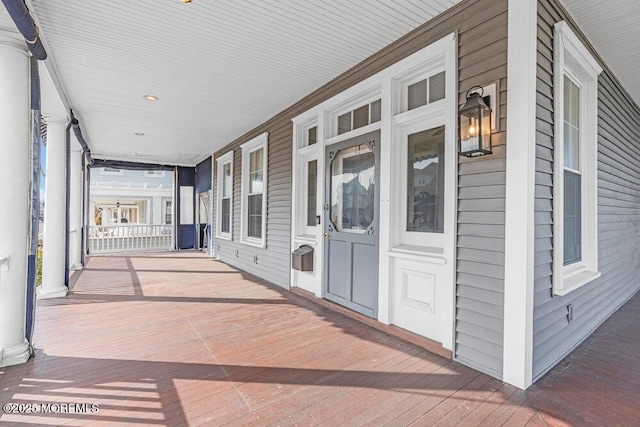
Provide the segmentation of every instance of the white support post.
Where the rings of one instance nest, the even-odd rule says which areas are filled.
[[[156,225],[162,224],[164,223],[162,213],[162,196],[156,195],[155,194],[152,198],[153,208],[153,221],[149,223]]]
[[[82,189],[83,185],[82,168],[82,152],[80,146],[72,142],[70,165],[70,226],[69,259],[69,265],[71,270],[81,270],[83,266],[81,261],[82,247]]]
[[[67,273],[65,269],[66,209],[66,127],[67,117],[61,116],[44,116],[47,124],[47,144],[45,205],[44,224],[43,251],[42,283],[38,295],[39,299],[57,298],[66,296],[68,289],[65,284],[65,277]]]
[[[505,249],[504,339],[503,362],[503,381],[525,390],[532,382],[533,346],[534,252],[535,153],[536,119],[536,46],[537,24],[537,0],[508,0],[508,58],[507,119]]]
[[[25,43],[20,35],[0,30],[0,139],[2,147],[0,158],[0,182],[2,186],[0,190],[0,367],[27,362],[30,355],[30,346],[25,338],[27,279],[27,260],[30,225],[29,205],[31,195],[30,191],[31,165],[30,149],[31,143],[29,59]]]

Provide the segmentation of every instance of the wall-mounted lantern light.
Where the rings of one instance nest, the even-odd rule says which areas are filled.
[[[474,86],[466,93],[466,103],[459,111],[459,155],[470,157],[476,157],[492,153],[491,140],[491,116],[492,110],[485,102],[483,98],[484,90],[478,86]]]
[[[121,204],[120,205],[119,199],[116,204],[116,208],[120,208]]]

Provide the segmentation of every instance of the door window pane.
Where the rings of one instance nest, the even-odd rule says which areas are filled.
[[[333,225],[338,231],[364,233],[374,220],[375,206],[375,155],[366,144],[360,145],[341,150],[336,154],[331,164],[331,213],[330,217]]]
[[[375,123],[381,120],[381,100],[376,100],[370,104],[371,112],[371,118],[370,123]]]
[[[258,194],[254,195],[249,195],[248,198],[248,228],[247,237],[262,238],[262,194]]]
[[[307,179],[307,226],[316,226],[317,206],[317,159],[312,161],[308,162]]]
[[[408,135],[407,217],[407,231],[420,232],[442,233],[444,229],[444,186],[445,168],[444,157],[444,126]]]
[[[445,98],[445,73],[444,71],[429,77],[429,103],[431,103]]]
[[[309,127],[307,136],[308,140],[308,145],[313,145],[317,143],[317,127],[315,126],[310,128]]]
[[[578,173],[567,170],[564,171],[564,265],[568,265],[582,260],[581,239],[582,230],[581,217],[581,184],[582,176]]]
[[[351,131],[351,112],[348,112],[338,117],[338,134],[340,134],[345,133]]]
[[[353,129],[357,129],[361,127],[365,126],[369,124],[369,104],[353,110]]]
[[[338,135],[363,127],[381,120],[381,100],[379,99],[368,104],[359,107],[349,112],[343,114],[337,117],[338,123]]]
[[[408,110],[414,109],[427,104],[427,80],[425,79],[408,86]]]

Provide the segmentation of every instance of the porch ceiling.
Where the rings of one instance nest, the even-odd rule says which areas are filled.
[[[81,121],[84,133],[95,157],[192,165],[287,107],[393,41],[461,0],[425,0],[408,2],[382,2],[371,0],[304,2],[293,0],[271,1],[251,0],[240,2],[229,0],[211,2],[199,0],[184,4],[177,0],[99,1],[68,0],[64,1],[26,0],[37,20],[50,56],[47,66],[65,94],[67,103]],[[561,0],[634,99],[640,104],[640,81],[636,77],[640,66],[640,27],[636,23],[640,13],[640,3],[626,0]],[[0,27],[13,26],[4,9],[0,7]],[[143,95],[156,95],[160,100],[154,103],[144,100]]]
[[[53,66],[70,105],[79,119],[94,157],[110,158],[192,165],[271,117],[398,38],[455,4],[460,0],[427,0],[407,2],[381,2],[372,0],[299,2],[295,0],[270,1],[196,0],[188,4],[175,0],[100,1],[68,0],[64,1],[26,0],[37,19]],[[158,102],[145,101],[144,95],[158,96]]]
[[[640,80],[637,76],[640,72],[640,24],[640,2],[628,0],[561,0],[564,5],[590,41],[638,105],[640,103]]]

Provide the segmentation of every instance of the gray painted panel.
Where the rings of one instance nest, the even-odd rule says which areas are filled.
[[[505,217],[504,213],[500,214],[496,214],[495,212],[458,212],[458,224],[486,224],[505,225]]]
[[[378,246],[364,245],[355,243],[353,250],[353,267],[352,278],[353,282],[352,295],[353,302],[376,311],[377,307],[378,283],[378,276],[377,272],[378,260]]]
[[[477,250],[466,248],[459,248],[457,256],[458,256],[458,260],[463,260],[479,262],[485,264],[504,265],[504,253],[500,252],[496,252],[483,250]]]
[[[640,149],[637,138],[640,110],[606,67],[599,79],[598,162],[598,247],[600,278],[564,296],[551,297],[553,242],[551,238],[536,240],[536,290],[534,302],[534,377],[539,377],[559,361],[640,287],[637,277],[640,269],[640,260],[637,256],[640,230]],[[555,0],[539,0],[538,57],[552,58],[553,23],[565,20],[571,24],[578,35],[584,39],[562,6]],[[543,120],[538,120],[537,144],[548,149],[553,147],[553,129]],[[538,111],[553,110],[553,104],[545,99],[553,100],[553,91],[538,83]],[[541,211],[536,213],[536,225],[551,224],[552,206],[546,204],[537,206]],[[552,188],[551,175],[536,173],[536,184]],[[538,70],[538,81],[549,80],[551,76],[548,65],[542,63]],[[566,316],[568,303],[573,305],[574,321],[569,323]],[[550,163],[547,150],[537,149],[539,159]]]
[[[341,298],[350,300],[351,264],[351,243],[343,241],[333,240],[327,248],[328,258],[327,273],[330,278],[327,289],[328,292]]]
[[[458,284],[458,288],[465,286],[473,287],[486,290],[492,292],[503,292],[503,280],[484,276],[480,276],[463,272],[458,272],[458,276],[457,280]]]
[[[503,303],[503,294],[499,292],[488,292],[482,289],[465,286],[461,286],[458,288],[457,295],[460,297],[482,302],[496,306],[501,306]]]
[[[480,326],[480,327],[501,333],[503,333],[504,325],[503,319],[501,318],[486,315],[477,311],[463,310],[458,310],[456,318],[462,321]]]
[[[478,276],[488,277],[496,279],[504,279],[504,266],[500,265],[495,265],[483,263],[479,263],[463,260],[458,260],[457,271],[460,272],[465,272],[472,273]]]
[[[458,247],[463,247],[473,249],[496,251],[500,252],[504,252],[505,246],[504,239],[496,238],[486,238],[469,236],[459,235],[458,240]]]

